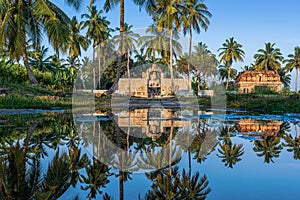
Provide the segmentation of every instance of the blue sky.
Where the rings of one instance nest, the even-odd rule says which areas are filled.
[[[295,47],[300,45],[300,21],[300,1],[296,0],[287,0],[283,1],[275,0],[206,0],[205,2],[209,10],[214,15],[211,19],[211,23],[207,32],[202,32],[199,34],[194,33],[194,44],[201,41],[207,44],[209,48],[213,53],[217,54],[217,49],[221,47],[225,40],[230,37],[234,37],[238,42],[242,44],[246,54],[244,63],[235,63],[234,67],[240,71],[240,68],[253,62],[253,56],[259,48],[264,48],[264,43],[269,42],[276,43],[276,47],[280,48],[285,58],[288,54],[293,53]],[[131,2],[133,1],[125,0],[125,20],[128,24],[132,24],[135,29],[145,28],[153,22],[145,11],[139,12],[139,8]],[[60,0],[53,0],[71,17],[75,14],[80,20],[80,15],[87,11],[87,6],[90,0],[85,0],[80,9],[77,13]],[[118,6],[105,15],[111,22],[111,27],[114,28],[119,25],[119,11]],[[96,5],[102,9],[104,0],[96,0]],[[293,83],[291,88],[294,89]]]

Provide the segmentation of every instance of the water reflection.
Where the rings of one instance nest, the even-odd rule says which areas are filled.
[[[81,199],[87,198],[108,199],[112,198],[119,199],[137,198],[144,199],[178,199],[197,198],[204,199],[208,196],[222,196],[217,189],[219,185],[209,168],[217,168],[221,171],[231,167],[233,181],[235,173],[244,168],[251,170],[241,163],[253,155],[252,161],[256,166],[260,163],[275,163],[277,167],[281,167],[285,163],[295,163],[300,157],[299,122],[293,119],[291,123],[274,119],[263,120],[256,117],[232,116],[219,127],[213,121],[213,113],[186,112],[174,109],[146,108],[148,109],[136,109],[129,112],[121,111],[112,115],[108,112],[99,115],[79,116],[74,122],[71,115],[65,114],[23,115],[14,115],[0,116],[0,194],[3,199],[72,199],[76,198]],[[274,165],[268,165],[264,172],[268,174]],[[138,171],[143,172],[142,177],[134,173]],[[111,144],[121,151],[110,148]],[[134,185],[134,191],[128,186]],[[287,179],[293,179],[290,175]],[[294,172],[293,168],[288,170]]]

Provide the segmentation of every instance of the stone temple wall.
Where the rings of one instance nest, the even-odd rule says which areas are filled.
[[[240,72],[237,78],[236,77],[235,88],[238,93],[252,93],[256,86],[266,86],[273,90],[277,92],[280,92],[282,83],[280,80],[280,78],[279,74],[275,71],[269,70],[270,71],[258,70],[247,70],[249,71]]]

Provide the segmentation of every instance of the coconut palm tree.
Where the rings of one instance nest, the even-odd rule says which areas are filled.
[[[278,137],[268,137],[263,140],[259,141],[260,140],[256,140],[254,143],[255,147],[253,148],[254,152],[257,152],[257,155],[260,157],[264,156],[264,162],[268,163],[272,162],[274,163],[273,159],[271,158],[275,157],[275,158],[279,157],[280,153],[283,148],[281,144],[280,143],[280,138]]]
[[[228,69],[226,66],[222,65],[220,65],[219,67],[218,65],[218,69],[220,77],[222,81],[226,79],[228,79],[228,72],[230,75],[230,80],[233,79],[235,79],[238,73],[238,71],[236,69],[232,68]]]
[[[173,64],[173,29],[178,30],[180,29],[181,23],[181,17],[183,13],[180,9],[180,0],[157,0],[155,5],[153,15],[152,13],[153,18],[157,23],[158,30],[161,31],[164,27],[168,33],[169,41],[169,53],[170,57],[169,59],[169,63],[168,63],[171,75],[171,90],[173,94],[174,92],[174,85]]]
[[[124,17],[125,14],[124,9],[125,3],[124,5],[124,0],[105,0],[104,5],[104,9],[106,12],[110,11],[118,4],[119,4],[120,10],[120,27],[119,25],[120,36],[121,40],[120,41],[119,47],[122,47],[124,27],[125,22]],[[118,50],[118,64],[116,77],[114,82],[112,86],[109,91],[111,93],[113,92],[119,81],[121,75],[122,55],[123,55],[122,48]],[[146,11],[150,11],[152,9],[153,5],[153,1],[151,0],[133,0],[133,2],[141,7],[145,7],[146,9]]]
[[[277,71],[281,81],[284,86],[284,87],[289,88],[291,81],[291,74],[290,74],[283,68],[279,68],[278,71]]]
[[[223,160],[221,161],[224,162],[226,167],[232,168],[238,162],[242,160],[240,157],[241,156],[245,153],[244,152],[243,145],[242,144],[236,145],[238,144],[232,144],[230,137],[226,137],[224,140],[223,144],[220,143],[220,149],[218,149],[218,152],[221,153],[216,155]]]
[[[298,72],[300,68],[300,47],[295,47],[294,54],[290,54],[288,55],[288,59],[284,60],[284,63],[287,63],[284,69],[291,72],[292,71],[295,69],[296,73],[295,88],[295,92],[298,92]]]
[[[80,17],[87,19],[82,23],[82,29],[88,27],[88,29],[86,35],[91,41],[92,39],[93,55],[93,62],[95,62],[95,50],[98,45],[100,51],[100,43],[106,40],[109,36],[109,31],[111,30],[109,27],[110,22],[104,17],[102,16],[103,12],[102,10],[97,10],[96,6],[92,6],[93,2],[92,1],[90,5],[88,8],[89,14],[84,14]],[[96,87],[96,70],[94,66],[93,71],[94,90]],[[99,72],[99,80],[100,78],[100,52],[98,56]],[[99,83],[100,85],[100,81],[98,81]]]
[[[294,154],[294,159],[300,159],[300,139],[298,130],[298,126],[299,122],[295,123],[294,122],[295,132],[296,134],[294,138],[291,134],[287,134],[287,133],[283,135],[283,139],[284,139],[286,143],[283,143],[283,146],[288,147],[287,151],[289,152],[293,152]]]
[[[88,39],[84,36],[80,34],[80,25],[77,20],[75,16],[71,19],[70,30],[70,36],[68,42],[69,57],[75,57],[78,62],[78,66],[82,83],[83,89],[85,89],[85,84],[83,76],[82,67],[80,63],[81,49],[86,50],[87,50],[89,43]]]
[[[238,61],[243,62],[245,53],[242,49],[243,46],[236,41],[235,42],[234,37],[230,37],[232,38],[226,39],[225,43],[223,43],[222,47],[218,49],[220,58],[220,62],[224,62],[224,64],[228,72],[227,73],[226,89],[227,91],[228,87],[231,76],[230,74],[232,65],[234,61],[236,62]]]
[[[52,72],[54,71],[54,67],[51,62],[51,56],[46,57],[49,49],[44,46],[42,46],[38,51],[34,51],[32,57],[29,57],[29,62],[30,66],[32,66],[37,69],[43,72],[49,71]]]
[[[160,55],[162,63],[167,63],[168,58],[170,54],[169,55],[168,49],[169,45],[168,36],[166,30],[160,30],[158,29],[156,24],[151,24],[146,30],[146,35],[142,36],[138,39],[138,46],[140,46],[140,49],[146,49],[145,54],[152,62],[152,63],[156,61],[156,55]],[[172,41],[173,51],[174,56],[181,53],[182,45],[176,40],[179,36],[175,34]]]
[[[217,73],[216,72],[216,67],[218,62],[214,54],[212,54],[208,47],[205,43],[201,42],[194,46],[194,52],[192,53],[191,60],[192,65],[194,66],[193,71],[195,76],[198,80],[198,92],[200,89],[201,82],[201,78],[203,78],[203,82],[205,86],[207,83],[207,77]]]
[[[50,42],[58,53],[59,50],[65,50],[65,46],[68,40],[69,30],[67,25],[70,21],[67,15],[57,6],[51,1],[42,1],[36,0],[28,1],[18,0],[14,1],[4,0],[0,4],[1,27],[0,30],[0,51],[7,50],[7,54],[12,58],[18,61],[22,58],[27,71],[28,77],[32,84],[36,85],[39,83],[34,76],[29,64],[27,52],[27,40],[31,39],[35,48],[41,44],[42,33],[44,29]],[[67,2],[78,9],[80,5],[81,0],[67,0]]]
[[[188,73],[188,82],[190,78],[190,65],[192,46],[192,33],[194,29],[199,35],[201,29],[207,30],[210,23],[209,18],[213,16],[212,15],[208,10],[207,6],[203,3],[199,3],[198,0],[187,0],[182,8],[183,12],[182,19],[183,17],[183,32],[185,36],[188,31],[189,33],[190,38],[189,49],[189,60],[187,68]]]
[[[96,198],[97,193],[98,194],[102,194],[101,188],[108,184],[109,183],[108,176],[113,175],[109,173],[110,168],[96,160],[97,159],[93,158],[93,163],[88,164],[85,168],[87,176],[81,175],[82,183],[86,184],[85,186],[81,186],[81,189],[84,190],[89,190],[89,194],[87,196],[88,199]]]
[[[128,88],[129,86],[129,94],[131,94],[130,79],[130,68],[129,66],[130,62],[130,57],[135,49],[136,48],[137,40],[138,36],[139,38],[139,34],[136,33],[131,30],[132,29],[132,25],[129,25],[125,23],[124,26],[123,45],[122,49],[123,48],[122,52],[125,52],[127,59],[127,73],[129,81]],[[120,41],[118,40],[122,39],[118,36],[117,36],[112,39],[114,40],[116,44],[120,44]],[[120,31],[119,27],[118,29],[117,27],[116,30]],[[118,49],[121,47],[117,47]]]
[[[254,55],[255,63],[255,69],[263,70],[264,69],[266,71],[270,70],[274,70],[277,71],[281,66],[280,62],[283,60],[283,57],[281,53],[279,48],[275,48],[275,43],[272,43],[272,45],[269,41],[269,43],[265,43],[265,49],[259,49],[257,53],[257,54]]]

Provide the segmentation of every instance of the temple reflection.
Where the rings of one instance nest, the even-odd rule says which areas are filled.
[[[243,118],[245,119],[240,119],[235,125],[237,131],[241,133],[242,135],[246,136],[259,137],[263,138],[270,137],[276,137],[279,132],[281,129],[282,122],[274,120],[270,120],[264,121],[247,118]]]
[[[186,119],[187,116],[192,116],[193,113],[186,111],[175,111],[170,109],[156,108],[148,108],[144,109],[136,109],[132,111],[128,112],[124,111],[116,114],[116,122],[120,128],[124,130],[124,129],[129,130],[133,133],[137,132],[142,133],[142,135],[146,136],[150,138],[154,141],[160,137],[163,133],[167,133],[167,129],[174,128],[187,127],[191,127],[191,121]]]

